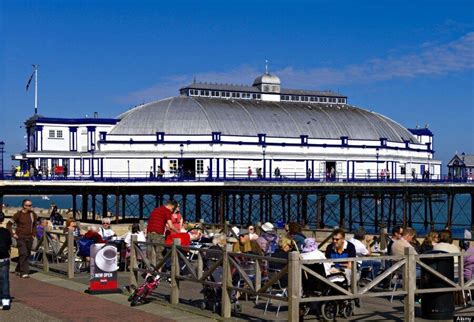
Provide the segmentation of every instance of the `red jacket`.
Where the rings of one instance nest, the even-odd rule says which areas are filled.
[[[147,233],[149,233],[153,232],[159,234],[164,234],[166,225],[166,222],[171,219],[172,212],[167,208],[165,206],[161,206],[159,207],[154,209],[150,215],[148,222],[147,229]]]

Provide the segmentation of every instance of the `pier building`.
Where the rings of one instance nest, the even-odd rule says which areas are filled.
[[[26,151],[12,156],[27,169],[33,166],[44,174],[62,174],[70,177],[115,178],[133,178],[144,177],[167,178],[178,177],[193,180],[220,180],[258,177],[262,179],[296,179],[349,181],[386,178],[400,180],[429,178],[440,179],[441,161],[434,159],[433,133],[427,128],[410,129],[379,113],[351,105],[347,96],[330,91],[303,90],[282,88],[279,77],[266,72],[254,80],[251,86],[194,82],[181,88],[177,96],[137,106],[112,119],[95,117],[87,118],[55,118],[36,115],[25,121],[28,140]]]

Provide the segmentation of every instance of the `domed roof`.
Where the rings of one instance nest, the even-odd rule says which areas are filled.
[[[202,134],[208,135],[214,132],[220,132],[225,135],[256,136],[260,133],[265,133],[269,136],[276,137],[299,137],[306,134],[311,138],[319,138],[338,139],[342,136],[346,136],[350,139],[378,140],[384,138],[396,142],[403,142],[407,140],[417,143],[417,139],[405,128],[392,120],[382,115],[348,105],[334,105],[246,100],[217,99],[201,97],[178,96],[142,105],[126,112],[119,116],[120,121],[109,133],[114,134],[134,135],[145,134],[155,134],[160,131],[169,134],[197,135]]]
[[[254,86],[256,86],[262,84],[272,84],[279,85],[281,84],[280,79],[278,76],[268,73],[266,73],[264,74],[259,76],[254,80],[253,85]]]

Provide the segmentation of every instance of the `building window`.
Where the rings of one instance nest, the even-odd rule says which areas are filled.
[[[204,160],[196,160],[196,173],[199,174],[203,174],[204,172]]]
[[[59,138],[63,138],[63,131],[61,130],[57,130],[56,133],[56,137]]]
[[[177,173],[177,160],[170,160],[169,163],[169,169],[170,173],[174,174]]]
[[[55,138],[55,130],[49,130],[49,138]]]

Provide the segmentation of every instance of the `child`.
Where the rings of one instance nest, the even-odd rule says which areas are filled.
[[[10,251],[12,240],[9,230],[3,227],[0,227],[0,290],[1,306],[3,310],[10,310],[10,301],[9,279],[10,257]],[[3,212],[0,212],[0,225],[2,224],[5,217]]]

